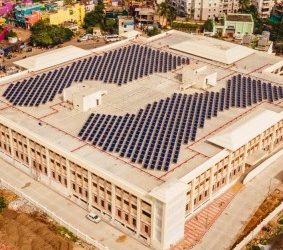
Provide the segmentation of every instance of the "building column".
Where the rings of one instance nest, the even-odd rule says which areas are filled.
[[[48,148],[45,147],[46,155],[46,160],[47,174],[49,182],[49,186],[51,183],[51,176],[50,161],[49,152]]]
[[[72,193],[71,182],[71,174],[70,167],[70,163],[68,159],[66,159],[66,164],[67,180],[67,188],[71,196]]]
[[[227,171],[226,178],[226,183],[227,185],[230,181],[230,179],[231,167],[232,167],[231,164],[232,159],[230,158],[232,158],[231,153],[232,155],[231,151],[228,157],[228,163],[226,173]]]
[[[27,142],[27,146],[28,160],[28,165],[30,169],[31,173],[32,171],[32,162],[31,155],[30,140],[27,138],[26,137]]]
[[[192,213],[194,208],[194,204],[195,192],[195,180],[194,178],[191,182],[191,194],[189,208],[189,212]]]
[[[14,153],[13,140],[12,131],[9,127],[8,129],[9,137],[11,152],[11,156],[14,161]]]
[[[209,191],[208,196],[209,194],[209,199],[211,199],[213,191],[214,177],[214,171],[215,165],[213,165],[210,170],[210,174],[209,187]]]
[[[140,234],[141,220],[141,200],[138,196],[137,199],[137,217],[136,230],[136,234],[138,235]]]
[[[261,133],[259,139],[259,149],[263,149],[263,133]]]
[[[114,220],[116,215],[115,212],[116,214],[116,195],[115,186],[112,182],[111,185],[111,220]]]
[[[243,162],[242,165],[242,173],[246,172],[245,171],[246,162],[247,154],[247,143],[246,145],[245,143],[244,148]]]
[[[150,230],[150,238],[148,240],[148,244],[150,244],[150,240],[154,238],[155,224],[156,219],[156,215],[155,210],[156,212],[155,205],[156,204],[151,204],[151,215]]]
[[[92,180],[91,173],[88,169],[88,210],[90,211],[92,207]]]
[[[270,152],[269,150],[270,154],[272,152],[274,148],[274,144],[276,136],[275,134],[276,130],[275,126],[276,128],[275,124],[272,128],[272,133],[270,134],[272,134],[271,138],[270,147]]]

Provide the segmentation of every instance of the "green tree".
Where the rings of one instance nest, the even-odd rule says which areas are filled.
[[[105,8],[104,4],[102,0],[98,0],[98,2],[94,10],[90,12],[85,15],[84,24],[85,28],[96,26],[98,26],[103,29],[104,29],[106,21]]]
[[[239,0],[239,10],[240,12],[244,12],[250,7],[251,3],[251,1],[249,0]]]
[[[213,20],[211,19],[207,19],[204,24],[203,26],[204,30],[208,32],[212,32],[213,30]]]
[[[40,21],[31,27],[31,32],[30,41],[33,45],[37,45],[47,47],[47,46],[60,44],[71,39],[73,35],[73,33],[70,29],[54,25],[49,25],[43,22],[44,21]]]
[[[4,197],[1,196],[0,199],[0,212],[5,208],[6,208],[7,205],[5,200]]]
[[[167,3],[166,2],[162,2],[162,3],[158,5],[158,13],[163,19],[162,23],[164,22],[164,18],[167,18],[168,7],[169,7]]]
[[[253,18],[254,22],[254,33],[257,34],[261,34],[263,30],[264,24],[263,20],[259,17],[258,11],[256,7],[257,6],[251,5],[249,6],[243,11],[244,13],[251,14]]]
[[[173,22],[176,18],[176,10],[173,6],[169,6],[167,13],[167,18],[170,23],[171,28],[173,23]]]
[[[173,23],[173,22],[176,18],[176,10],[173,6],[169,5],[166,1],[158,5],[158,12],[160,16],[167,19],[167,22],[169,22],[171,27],[172,27]]]
[[[6,39],[8,39],[8,37],[17,37],[17,33],[12,30],[10,30],[10,31],[6,33],[5,38]]]
[[[147,36],[151,36],[149,37],[157,35],[161,33],[160,29],[159,29],[155,27],[152,29],[148,30],[147,34],[149,35]]]

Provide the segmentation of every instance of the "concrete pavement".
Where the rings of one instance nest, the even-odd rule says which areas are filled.
[[[106,222],[107,221],[101,221],[100,223],[96,224],[90,221],[85,218],[87,211],[50,189],[46,186],[36,181],[8,163],[0,158],[0,177],[11,185],[54,213],[63,220],[79,230],[83,233],[96,240],[112,250],[146,250],[151,249],[135,239],[128,236],[125,237],[125,234]]]
[[[204,236],[199,244],[194,247],[193,250],[221,250],[228,249],[235,241],[239,233],[242,228],[266,197],[268,193],[282,182],[283,164],[283,156],[274,162],[252,180],[244,186],[231,202]]]

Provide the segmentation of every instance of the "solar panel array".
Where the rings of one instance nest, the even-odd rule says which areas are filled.
[[[245,108],[259,102],[266,100],[272,102],[283,98],[282,86],[274,86],[249,78],[238,75],[229,80],[226,87],[217,92],[196,93],[191,95],[183,94],[174,94],[170,97],[147,105],[144,109],[140,109],[136,114],[126,114],[122,116],[99,114],[91,114],[79,132],[79,136],[84,139],[108,152],[116,152],[122,157],[130,158],[133,163],[142,164],[144,168],[163,170],[168,170],[171,163],[177,163],[179,158],[181,144],[186,144],[190,141],[195,141],[198,128],[203,128],[206,120],[217,116],[219,112],[230,109],[232,107],[240,107]]]
[[[85,80],[92,80],[101,81],[105,83],[114,83],[120,85],[127,83],[152,74],[158,72],[164,73],[175,69],[183,64],[189,64],[189,58],[178,56],[170,53],[155,49],[146,46],[133,44],[125,47],[103,53],[102,55],[98,55],[80,60],[70,65],[28,78],[10,85],[2,95],[14,105],[27,106],[37,106],[53,100],[56,94],[61,94],[65,88],[69,87],[74,82],[81,82]]]

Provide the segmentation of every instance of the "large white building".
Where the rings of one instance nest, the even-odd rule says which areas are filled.
[[[148,39],[125,40],[82,53],[81,49],[71,47],[55,50],[47,54],[48,61],[44,60],[45,54],[25,59],[15,63],[25,69],[18,74],[2,79],[0,86],[0,155],[15,166],[86,209],[99,211],[101,216],[154,249],[168,249],[183,238],[185,221],[230,187],[243,176],[256,167],[257,163],[273,154],[283,146],[283,119],[282,58],[214,39],[175,31],[171,31]],[[187,68],[190,73],[204,67],[210,74],[217,75],[217,82],[202,89],[191,87],[181,89],[179,77]],[[85,89],[76,97],[76,90],[86,88],[90,86],[90,93]],[[99,93],[98,102],[91,100],[93,93]],[[80,87],[65,91],[67,87],[74,86],[80,81]]]
[[[195,20],[206,20],[210,18],[211,19],[214,17],[221,17],[225,14],[230,13],[234,13],[238,12],[239,6],[239,1],[237,0],[203,0],[205,1],[197,0],[170,0],[170,3],[176,8],[178,15],[185,16]]]
[[[253,0],[252,3],[257,7],[259,15],[262,18],[268,18],[270,15],[272,10],[275,3],[275,1],[273,0]]]

